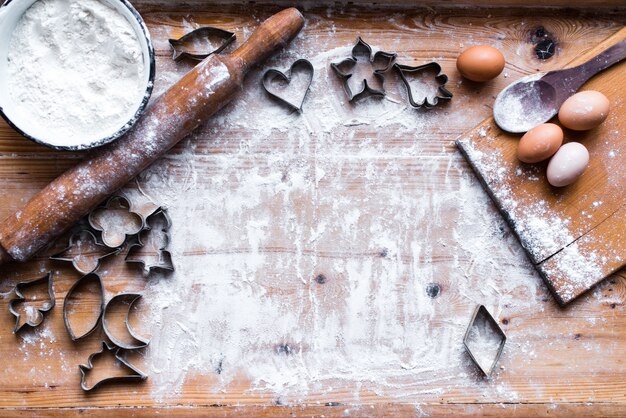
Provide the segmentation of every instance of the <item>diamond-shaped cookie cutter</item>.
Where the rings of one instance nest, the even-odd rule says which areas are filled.
[[[384,84],[384,73],[391,68],[393,62],[398,54],[380,51],[376,52],[372,58],[372,47],[359,36],[355,45],[352,50],[350,57],[337,63],[331,63],[331,67],[343,81],[343,86],[350,102],[360,97],[368,95],[385,97]],[[357,65],[360,57],[362,58],[367,55],[367,59],[373,67],[379,62],[387,63],[374,70],[373,75],[381,81],[381,90],[370,87],[366,79],[363,79],[361,86],[358,92],[353,92],[348,81],[353,77],[353,74],[349,73],[345,67],[352,68]]]
[[[53,284],[53,273],[49,272],[46,276],[38,279],[19,283],[15,286],[15,292],[16,298],[13,298],[9,303],[9,311],[16,319],[13,333],[17,333],[26,326],[33,328],[40,326],[43,322],[45,318],[45,314],[52,310],[55,305],[55,298]],[[46,303],[45,307],[37,308],[37,317],[33,320],[30,319],[23,324],[20,325],[21,314],[16,309],[16,305],[27,301],[23,293],[24,290],[41,284],[43,283],[47,283],[47,291],[50,301]]]
[[[506,335],[497,322],[489,312],[484,305],[479,305],[475,310],[463,340],[464,347],[471,358],[485,376],[488,377],[491,375],[503,352],[506,341]],[[469,346],[472,339],[472,331],[478,326],[477,321],[483,321],[490,326],[491,330],[488,332],[493,332],[500,340],[497,352],[491,362],[487,365],[478,358],[481,353],[475,352],[476,347],[473,349]]]
[[[87,362],[87,365],[79,365],[79,369],[81,376],[80,386],[83,391],[88,392],[96,389],[105,383],[110,382],[118,382],[143,381],[147,379],[147,375],[124,359],[120,354],[120,349],[103,341],[100,350],[89,355]],[[103,379],[97,382],[92,387],[87,386],[85,379],[87,372],[93,369],[93,359],[98,356],[103,354],[105,350],[112,353],[116,360],[133,372],[133,374],[118,376],[114,376]]]
[[[229,45],[236,40],[236,34],[226,30],[209,26],[205,26],[194,30],[184,35],[178,39],[169,39],[169,42],[173,49],[173,58],[176,62],[186,58],[198,61],[201,61],[213,54],[217,54],[224,50]],[[188,52],[185,48],[185,44],[188,42],[193,42],[199,39],[209,39],[213,37],[219,38],[222,42],[218,47],[210,51],[199,53]]]
[[[438,63],[434,62],[429,63],[417,66],[411,66],[395,63],[393,66],[400,76],[401,81],[405,85],[409,101],[412,107],[417,108],[423,107],[430,108],[437,106],[441,100],[447,101],[452,99],[453,95],[445,86],[448,81],[447,75],[441,73],[442,69]],[[421,99],[415,96],[408,77],[415,73],[419,73],[432,69],[435,74],[435,80],[438,85],[436,95],[432,96],[432,103],[429,99],[429,95],[423,95]]]

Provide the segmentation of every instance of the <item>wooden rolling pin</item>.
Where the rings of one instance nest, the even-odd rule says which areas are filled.
[[[303,15],[295,8],[289,8],[278,13],[261,24],[245,43],[228,56],[211,56],[199,64],[166,92],[151,106],[133,129],[119,140],[98,150],[85,160],[56,179],[28,202],[24,209],[10,216],[0,224],[0,265],[13,261],[24,262],[65,232],[81,218],[165,153],[226,104],[241,90],[244,76],[250,68],[264,61],[274,50],[287,44],[299,33],[304,23]]]

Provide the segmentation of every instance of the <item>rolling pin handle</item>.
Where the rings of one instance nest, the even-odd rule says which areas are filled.
[[[248,40],[232,53],[230,57],[234,60],[238,61],[242,67],[243,73],[245,73],[252,67],[260,63],[270,56],[277,49],[283,47],[296,37],[304,25],[304,18],[300,11],[293,7],[284,10],[272,16],[263,22],[248,39]]]

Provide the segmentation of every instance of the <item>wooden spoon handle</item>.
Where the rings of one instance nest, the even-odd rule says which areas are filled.
[[[543,78],[544,81],[548,81],[556,90],[560,103],[577,91],[582,85],[592,77],[602,71],[618,63],[626,58],[626,40],[622,40],[581,65],[563,70],[558,70],[547,73]]]
[[[230,56],[211,56],[199,64],[161,96],[147,111],[135,127],[126,135],[115,142],[98,150],[90,157],[64,173],[31,199],[22,210],[10,216],[0,224],[0,265],[12,260],[25,261],[66,231],[81,218],[156,160],[231,100],[240,89],[246,71],[266,58],[277,48],[286,44],[298,34],[304,23],[303,15],[294,7],[282,11],[266,20],[248,40]]]

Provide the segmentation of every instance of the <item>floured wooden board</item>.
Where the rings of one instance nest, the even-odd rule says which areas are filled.
[[[599,90],[609,98],[612,106],[610,116],[601,127],[582,133],[565,130],[565,141],[580,141],[590,150],[590,166],[581,179],[573,185],[559,189],[549,186],[545,176],[546,163],[539,165],[527,165],[518,161],[516,153],[520,135],[506,133],[499,128],[491,117],[457,140],[457,144],[504,216],[516,233],[531,259],[559,302],[564,305],[576,298],[600,281],[623,268],[626,262],[626,165],[623,160],[626,155],[626,109],[624,89],[626,85],[626,61],[598,75],[583,86],[581,90]],[[626,37],[626,29],[623,29],[599,45],[573,61],[570,66],[578,65]]]

